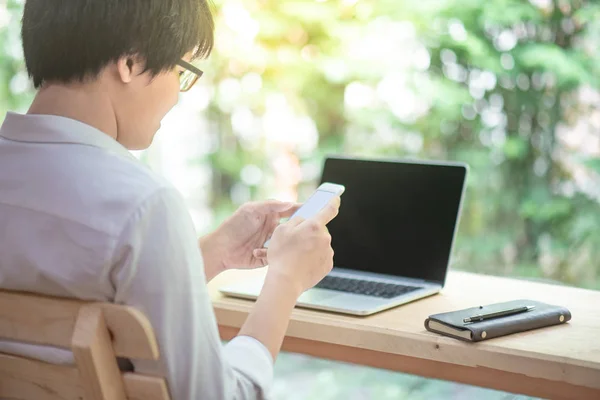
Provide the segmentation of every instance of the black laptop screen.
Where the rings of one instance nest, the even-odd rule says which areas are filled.
[[[446,165],[403,162],[357,160],[330,158],[325,161],[322,181],[343,184],[346,188],[342,198],[342,204],[339,215],[328,226],[332,239],[332,245],[335,252],[334,263],[336,267],[422,279],[441,283],[445,282],[455,228],[457,222],[467,167],[460,165]]]

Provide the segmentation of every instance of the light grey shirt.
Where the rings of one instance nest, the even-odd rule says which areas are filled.
[[[203,263],[194,227],[182,197],[171,185],[154,174],[114,139],[93,127],[69,118],[45,115],[24,115],[9,113],[0,130],[0,288],[123,304],[138,308],[149,318],[157,337],[161,354],[161,362],[131,360],[136,371],[166,377],[173,400],[212,399],[250,399],[266,397],[272,382],[273,360],[267,349],[254,338],[241,336],[222,346],[206,284]],[[0,342],[0,351],[25,355],[56,363],[73,363],[71,351],[46,347]]]

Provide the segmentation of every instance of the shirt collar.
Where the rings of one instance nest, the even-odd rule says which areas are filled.
[[[52,115],[28,114],[21,114],[8,112],[4,121],[0,129],[0,137],[13,141],[36,143],[53,143],[76,144],[91,146],[100,148],[131,158],[135,158],[128,150],[113,138],[101,131],[91,126],[79,121],[65,117]]]

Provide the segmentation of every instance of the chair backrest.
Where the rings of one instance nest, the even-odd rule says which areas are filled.
[[[24,400],[123,400],[127,399],[144,400],[170,400],[165,380],[161,378],[120,371],[116,357],[147,360],[159,360],[159,354],[157,342],[150,324],[146,317],[135,308],[106,303],[93,303],[67,299],[0,290],[0,339],[70,349],[74,354],[75,366],[55,365],[40,361],[0,353],[0,399],[4,398]]]

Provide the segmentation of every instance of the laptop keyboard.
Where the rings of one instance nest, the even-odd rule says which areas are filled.
[[[340,277],[327,276],[314,287],[325,289],[334,290],[350,293],[360,294],[383,298],[391,298],[420,289],[420,287],[408,286],[404,285],[355,279],[344,278]]]

